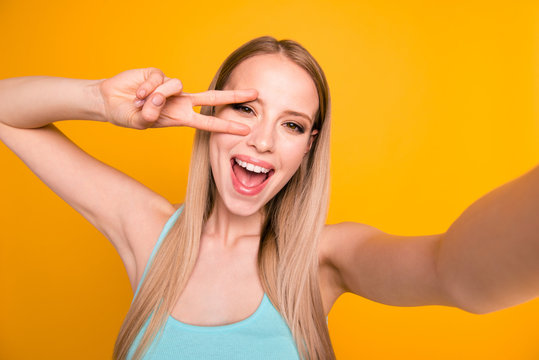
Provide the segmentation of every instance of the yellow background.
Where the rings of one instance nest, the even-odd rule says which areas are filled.
[[[347,220],[370,224],[390,233],[402,235],[425,235],[443,232],[474,200],[535,166],[539,158],[539,65],[539,4],[535,1],[351,1],[347,2],[299,1],[120,1],[0,1],[1,58],[0,78],[34,75],[44,75],[91,79],[106,78],[127,69],[151,66],[160,68],[169,76],[182,79],[186,92],[205,91],[218,66],[231,51],[249,39],[265,34],[298,40],[318,59],[327,74],[333,98],[330,223]],[[100,233],[37,179],[13,153],[0,143],[1,188],[0,231],[0,359],[105,359],[111,356],[113,344],[132,297],[126,273],[114,249]],[[539,299],[486,315],[473,315],[458,309],[439,306],[413,307],[392,307],[347,294],[338,299],[329,316],[329,329],[338,359],[539,359]],[[138,131],[95,122],[65,121],[57,125],[88,153],[130,175],[175,203],[183,201],[193,129],[175,128]]]

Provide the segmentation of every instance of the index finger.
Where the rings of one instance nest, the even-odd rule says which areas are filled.
[[[257,99],[258,94],[257,90],[253,89],[246,89],[244,90],[211,90],[199,93],[184,94],[188,96],[192,99],[193,106],[212,105],[222,105],[236,103],[240,103],[249,101]]]

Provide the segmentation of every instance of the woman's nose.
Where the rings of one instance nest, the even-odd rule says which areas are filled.
[[[274,135],[275,137],[273,124],[269,121],[264,121],[262,120],[253,125],[252,125],[250,134],[248,135],[248,139],[247,144],[251,146],[255,147],[258,152],[264,152],[273,151],[274,147]]]

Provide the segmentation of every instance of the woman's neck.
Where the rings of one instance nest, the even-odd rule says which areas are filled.
[[[262,218],[261,211],[249,216],[241,216],[231,213],[218,195],[217,195],[213,210],[209,218],[204,227],[203,234],[207,241],[210,241],[216,245],[225,248],[234,248],[241,240],[254,240],[259,241]]]

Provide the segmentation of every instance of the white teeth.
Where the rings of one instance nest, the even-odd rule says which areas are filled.
[[[242,167],[248,169],[246,170],[252,171],[258,173],[268,173],[270,170],[253,164],[242,161],[236,158],[235,157],[235,162]]]

